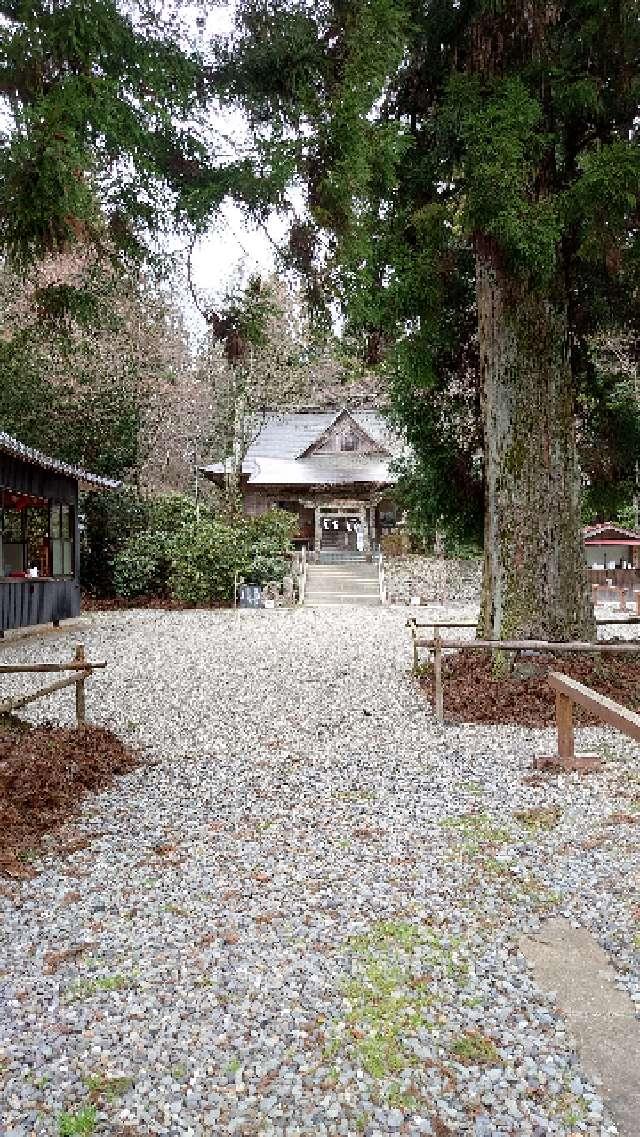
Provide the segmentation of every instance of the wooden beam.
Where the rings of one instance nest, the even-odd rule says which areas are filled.
[[[559,695],[570,700],[595,714],[602,722],[619,730],[632,739],[640,742],[640,715],[628,709],[605,696],[596,692],[577,681],[565,675],[551,672],[548,677],[548,681],[552,689]]]
[[[89,673],[85,670],[78,673],[76,681],[76,692],[75,696],[76,714],[76,724],[78,728],[83,728],[86,720],[85,715],[85,681]],[[84,645],[77,645],[75,651],[75,661],[82,665],[85,661],[85,650]]]
[[[435,716],[438,722],[442,723],[444,721],[443,704],[442,658],[441,641],[436,631],[436,637],[434,641],[434,702]]]
[[[561,759],[571,760],[574,756],[574,743],[573,720],[572,702],[570,697],[560,691],[556,691],[556,719],[558,739],[558,754]]]
[[[414,627],[418,629],[435,628],[445,629],[450,628],[477,628],[478,621],[443,622],[439,621],[430,621],[418,622],[417,618],[413,617],[409,617],[405,626],[409,628]],[[640,623],[640,590],[633,594],[637,597],[636,602],[638,610],[637,615],[627,616],[623,618],[598,618],[595,622],[597,626],[631,625]]]
[[[444,640],[439,642],[442,649],[455,649],[519,651],[547,652],[551,653],[574,652],[581,652],[598,654],[605,653],[640,653],[640,641],[619,643],[542,641],[530,640]],[[435,639],[416,639],[417,647],[433,649],[435,645]]]
[[[72,676],[48,685],[31,694],[25,696],[8,698],[0,701],[0,713],[10,713],[15,710],[25,706],[39,698],[67,687],[71,685],[76,684],[77,680],[76,676]],[[87,668],[85,672],[85,677],[90,675],[91,671]]]
[[[62,663],[18,664],[4,664],[0,665],[0,674],[25,673],[56,673],[64,671],[77,671],[90,669],[90,670],[106,668],[106,662],[82,662],[74,660],[69,662]]]

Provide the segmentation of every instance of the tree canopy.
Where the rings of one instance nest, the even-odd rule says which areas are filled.
[[[159,235],[177,225],[204,226],[226,193],[235,193],[256,208],[265,204],[275,181],[260,179],[247,159],[222,160],[210,129],[214,96],[210,71],[185,22],[140,0],[52,0],[0,2],[0,95],[8,122],[0,138],[0,248],[22,266],[77,244],[92,245],[106,256],[130,260],[157,254]]]
[[[588,435],[595,429],[593,393],[609,381],[592,349],[592,337],[607,327],[633,326],[638,316],[637,208],[640,165],[635,129],[640,93],[640,10],[636,2],[606,3],[601,0],[527,4],[517,0],[430,1],[420,6],[404,0],[361,0],[312,6],[288,0],[252,0],[239,6],[235,34],[221,52],[218,79],[246,109],[264,148],[294,162],[307,187],[308,219],[293,226],[291,260],[345,304],[350,329],[359,335],[371,362],[386,358],[396,408],[433,484],[434,509],[464,518],[468,495],[477,499],[478,411],[479,406],[474,254],[481,242],[497,249],[502,264],[529,289],[567,291],[577,400]],[[446,474],[447,492],[437,494]]]
[[[575,439],[575,412],[591,417],[585,435],[603,418],[591,340],[606,328],[630,327],[637,316],[639,154],[636,136],[640,89],[640,10],[637,0],[528,3],[522,0],[336,0],[311,7],[302,0],[247,0],[239,5],[236,32],[220,54],[219,81],[245,106],[264,149],[293,161],[307,188],[308,217],[293,235],[292,254],[314,282],[342,301],[351,330],[359,334],[370,360],[387,359],[395,407],[418,450],[422,481],[437,509],[446,495],[458,514],[476,480],[473,421],[477,421],[478,378],[482,399],[482,470],[485,486],[485,631],[499,638],[505,630],[564,636],[593,632],[580,539],[579,477]]]

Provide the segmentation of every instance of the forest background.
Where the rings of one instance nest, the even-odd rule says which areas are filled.
[[[526,4],[428,4],[420,21],[410,5],[378,2],[320,6],[313,15],[301,4],[239,3],[228,36],[210,36],[206,8],[92,0],[0,6],[2,91],[7,116],[1,151],[0,234],[5,260],[2,275],[0,426],[28,443],[129,482],[137,497],[173,489],[193,493],[198,460],[233,453],[238,399],[249,409],[375,399],[407,435],[415,455],[402,472],[400,490],[414,533],[427,542],[439,526],[451,545],[482,542],[485,466],[473,233],[458,206],[460,171],[481,199],[488,175],[464,138],[472,119],[479,128],[481,104],[502,141],[498,165],[489,170],[502,214],[474,221],[499,233],[504,249],[544,273],[552,235],[540,192],[521,183],[547,160],[548,143],[525,88],[539,83],[540,60],[572,73],[564,104],[552,110],[610,152],[609,179],[594,160],[571,204],[586,266],[579,288],[592,290],[579,335],[573,332],[574,412],[583,483],[582,517],[637,522],[640,419],[637,383],[637,287],[634,283],[638,166],[615,136],[633,127],[638,85],[636,5],[617,5],[614,20],[604,4],[534,5],[540,21],[522,23]],[[195,295],[207,332],[195,346],[166,281],[177,271],[194,291],[188,254],[177,265],[161,253],[170,237],[192,250],[230,200],[262,227],[275,213],[287,222],[274,280],[231,285],[224,296]],[[485,90],[451,87],[453,65],[470,42],[496,52],[496,39],[519,46],[484,73]],[[423,107],[412,85],[424,69],[422,50],[437,41],[448,60],[430,68]],[[224,128],[229,108],[246,116],[248,145],[235,146]],[[587,35],[593,48],[587,74],[575,45]],[[127,523],[109,516],[103,525],[126,535]],[[611,216],[602,220],[603,193]]]

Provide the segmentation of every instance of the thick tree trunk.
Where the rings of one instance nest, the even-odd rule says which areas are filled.
[[[242,468],[246,450],[246,384],[239,370],[241,364],[235,364],[231,371],[229,391],[229,436],[226,443],[227,457],[227,469],[225,483],[225,494],[227,507],[231,513],[237,511],[240,505]]]
[[[566,312],[561,304],[527,290],[505,273],[491,249],[478,252],[476,261],[480,351],[484,399],[486,501],[484,573],[480,630],[486,638],[595,639],[595,625],[588,585],[580,515],[580,481],[575,438],[572,378],[569,359]]]

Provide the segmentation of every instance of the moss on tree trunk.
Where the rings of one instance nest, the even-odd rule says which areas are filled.
[[[595,624],[587,577],[580,513],[580,480],[576,449],[572,377],[569,359],[566,309],[561,300],[529,291],[505,272],[491,248],[479,250],[476,260],[480,350],[484,406],[486,496],[484,569],[480,629],[486,638],[595,639]]]

